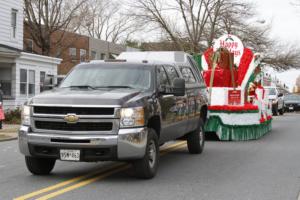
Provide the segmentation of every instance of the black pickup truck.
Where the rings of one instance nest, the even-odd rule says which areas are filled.
[[[120,61],[102,61],[104,62],[79,64],[72,70],[58,87],[33,97],[24,105],[22,115],[22,125],[19,132],[19,146],[21,153],[25,155],[25,159],[28,170],[34,174],[41,175],[48,174],[52,171],[56,160],[92,162],[110,160],[119,160],[131,162],[135,168],[137,176],[143,178],[151,178],[156,174],[159,158],[159,146],[168,141],[179,139],[186,139],[189,152],[196,155],[203,151],[205,141],[203,127],[207,113],[207,90],[199,71],[191,66],[178,66],[170,64],[155,64]]]

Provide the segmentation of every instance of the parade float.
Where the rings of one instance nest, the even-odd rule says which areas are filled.
[[[233,35],[224,35],[215,42],[214,46],[205,51],[201,58],[201,65],[203,76],[208,87],[209,95],[208,120],[205,127],[207,134],[215,133],[220,140],[232,141],[240,141],[256,139],[261,137],[271,130],[272,124],[272,116],[270,103],[267,92],[264,88],[262,83],[263,77],[263,73],[261,67],[261,55],[255,54],[248,48],[244,48],[243,44],[239,38]]]

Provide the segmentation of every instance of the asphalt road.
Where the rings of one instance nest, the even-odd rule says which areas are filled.
[[[18,197],[22,199],[57,199],[88,200],[92,199],[119,200],[125,199],[132,200],[138,199],[165,200],[171,199],[202,200],[283,200],[298,199],[300,187],[300,114],[287,114],[282,117],[276,117],[273,122],[273,131],[259,140],[247,142],[225,142],[207,141],[204,153],[200,155],[189,155],[185,146],[180,144],[162,155],[157,176],[151,180],[139,180],[134,178],[132,169],[125,165],[103,172],[117,164],[112,162],[92,163],[75,163],[58,161],[52,174],[48,176],[33,176],[26,169],[23,156],[18,152],[17,141],[4,142],[0,143],[0,200],[12,199]],[[91,173],[103,170],[96,175],[92,174],[88,177],[73,178]],[[87,178],[82,180],[79,178]]]

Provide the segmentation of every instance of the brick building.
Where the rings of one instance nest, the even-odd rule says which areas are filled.
[[[50,50],[50,56],[63,59],[61,63],[58,67],[58,74],[62,75],[66,74],[77,64],[81,62],[89,61],[89,37],[81,35],[74,33],[61,31],[57,31],[57,32],[53,34],[50,40],[51,41]],[[31,30],[29,26],[24,22],[24,51],[37,54],[42,54],[42,50],[34,43],[30,34]]]
[[[70,32],[62,31],[57,31],[51,38],[50,56],[63,59],[61,63],[58,67],[58,74],[63,75],[67,74],[73,67],[81,62],[85,62],[91,60],[97,59],[101,59],[114,58],[122,52],[127,51],[127,47],[123,45],[113,43],[85,36]],[[34,43],[30,34],[31,30],[29,26],[24,22],[24,51],[37,54],[42,54],[41,49]],[[139,49],[134,49],[137,51]]]

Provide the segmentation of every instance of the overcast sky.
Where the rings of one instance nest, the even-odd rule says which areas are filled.
[[[300,6],[298,9],[290,3],[294,0],[251,0],[256,2],[257,8],[258,13],[262,19],[266,20],[266,22],[272,22],[272,27],[271,36],[279,39],[279,42],[286,42],[295,43],[300,45]],[[300,70],[291,70],[286,72],[278,74],[277,77],[288,85],[291,90],[295,83],[296,78],[300,75]]]
[[[272,22],[273,27],[272,28],[272,36],[279,37],[284,41],[295,42],[300,42],[300,26],[299,28],[300,20],[300,6],[298,9],[290,3],[294,0],[251,0],[256,2],[257,8],[258,14],[259,12],[260,17],[268,22]]]

